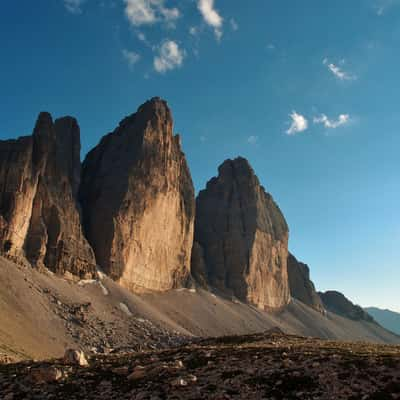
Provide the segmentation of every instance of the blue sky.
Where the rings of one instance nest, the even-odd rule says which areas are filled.
[[[360,305],[385,307],[400,311],[399,283],[400,279],[400,156],[400,77],[400,0],[249,0],[245,2],[228,0],[22,0],[3,2],[0,17],[0,139],[31,133],[38,111],[47,110],[55,117],[69,114],[78,118],[82,136],[82,156],[121,120],[147,99],[157,95],[167,99],[173,111],[176,131],[180,132],[197,191],[216,173],[217,167],[224,159],[241,155],[248,158],[263,184],[280,205],[290,226],[290,248],[297,257],[310,265],[314,281],[320,290],[338,289]]]

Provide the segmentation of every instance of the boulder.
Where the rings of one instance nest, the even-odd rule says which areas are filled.
[[[61,370],[53,366],[41,366],[36,368],[31,369],[29,373],[30,379],[36,384],[45,384],[57,382],[63,378],[63,374]]]
[[[148,371],[145,367],[141,366],[136,366],[133,370],[131,374],[126,378],[131,381],[135,381],[140,380],[144,378],[148,375]]]
[[[63,360],[65,364],[70,365],[74,365],[84,367],[90,366],[83,351],[74,349],[67,349],[64,356]]]

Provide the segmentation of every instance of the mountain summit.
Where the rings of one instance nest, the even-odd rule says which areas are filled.
[[[288,227],[283,215],[270,194],[266,193],[250,165],[246,159],[240,157],[233,160],[226,160],[218,169],[218,177],[211,179],[204,190],[199,193],[196,204],[197,213],[195,231],[196,252],[201,252],[203,259],[197,254],[194,258],[193,270],[195,275],[201,275],[198,269],[205,271],[209,284],[223,291],[230,292],[239,299],[254,304],[263,309],[276,309],[288,304],[290,297],[287,270],[288,242]]]
[[[141,106],[136,113],[122,120],[115,131],[105,136],[100,142],[87,156],[83,164],[80,197],[83,210],[85,231],[95,253],[98,265],[111,277],[125,287],[137,292],[149,290],[164,291],[183,286],[189,277],[195,210],[194,190],[190,173],[183,153],[181,149],[179,136],[174,136],[172,115],[167,103],[159,98],[154,98]]]
[[[80,212],[77,197],[77,192],[80,182],[80,131],[76,120],[71,117],[64,117],[53,122],[51,115],[44,112],[39,115],[32,136],[0,142],[0,236],[3,253],[21,260],[26,258],[31,264],[39,268],[46,268],[59,274],[68,272],[80,277],[91,276],[95,270],[95,260],[93,252],[82,232]]]

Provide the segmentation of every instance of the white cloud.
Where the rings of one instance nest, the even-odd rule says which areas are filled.
[[[215,34],[218,40],[222,38],[222,33],[223,19],[216,9],[214,7],[214,0],[198,0],[198,8],[203,17],[205,22],[214,29]]]
[[[328,58],[324,58],[323,63],[323,64],[327,66],[331,73],[340,80],[352,80],[356,79],[356,77],[346,72],[340,67],[339,66],[329,62]],[[344,64],[344,60],[341,60],[340,64]]]
[[[137,31],[136,34],[137,37],[139,41],[140,41],[146,46],[151,49],[153,49],[153,47],[149,40],[148,40],[146,35],[142,32],[141,31]]]
[[[231,18],[230,21],[231,28],[233,31],[237,31],[239,28],[239,26],[237,22],[234,18]]]
[[[323,124],[326,128],[331,129],[335,129],[344,125],[348,124],[350,121],[350,115],[348,114],[342,114],[336,119],[338,120],[331,120],[324,114],[320,114],[322,115],[318,117],[314,117],[313,122],[316,124]]]
[[[339,67],[334,64],[330,63],[328,66],[329,70],[338,78],[341,80],[346,80],[350,79],[350,76]]]
[[[137,52],[126,50],[128,49],[123,49],[122,52],[122,54],[125,59],[128,63],[130,67],[133,67],[136,63],[140,61],[141,57],[140,54],[136,53]]]
[[[185,54],[184,50],[181,50],[176,42],[168,40],[161,45],[158,50],[158,55],[154,59],[154,68],[157,72],[162,73],[178,68],[182,65]]]
[[[160,10],[161,14],[164,18],[167,21],[172,22],[176,20],[180,17],[180,11],[176,8],[169,8],[161,7]]]
[[[252,135],[247,138],[247,142],[252,145],[258,144],[257,143],[259,139],[259,137],[257,136]]]
[[[176,8],[168,8],[164,5],[165,1],[163,0],[124,0],[125,5],[125,14],[132,25],[137,26],[153,24],[160,21],[166,22],[169,24],[173,24],[180,16],[180,11]]]
[[[147,41],[146,36],[143,32],[138,32],[137,35],[138,39],[143,42],[146,42]]]
[[[197,27],[193,26],[189,28],[189,31],[190,35],[195,36],[199,33],[199,31]]]
[[[81,7],[85,0],[64,0],[64,5],[66,9],[70,12],[74,14],[78,14],[82,13],[82,11]]]
[[[301,132],[305,131],[308,127],[308,121],[303,115],[299,114],[295,111],[293,111],[290,115],[292,122],[291,120],[291,125],[287,131],[285,132],[289,135],[294,135]]]
[[[157,21],[156,13],[149,2],[145,0],[124,0],[126,4],[125,13],[129,20],[133,25],[137,26],[145,24],[151,24]]]

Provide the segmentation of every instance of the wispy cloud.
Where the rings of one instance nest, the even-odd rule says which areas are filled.
[[[144,33],[139,31],[137,34],[137,38],[141,41],[145,43],[147,43],[147,39],[145,34]]]
[[[386,13],[388,9],[392,8],[394,6],[400,6],[400,0],[375,0],[374,6],[373,6],[378,16],[382,16]]]
[[[178,8],[174,7],[169,8],[165,6],[165,0],[124,0],[125,6],[125,14],[132,25],[137,26],[154,24],[161,21],[172,25],[180,16],[180,12]]]
[[[376,13],[379,17],[380,16],[384,15],[385,9],[382,5],[381,7],[378,7],[376,11]]]
[[[190,35],[195,36],[199,33],[199,29],[197,27],[193,26],[189,28],[189,31]]]
[[[344,71],[342,67],[330,62],[326,57],[323,61],[323,65],[327,66],[328,70],[337,78],[342,81],[347,80],[355,80],[357,76],[352,75],[345,71]],[[342,60],[340,64],[344,64],[344,60]]]
[[[63,0],[65,8],[70,12],[74,14],[78,14],[82,13],[82,11],[81,7],[85,0]]]
[[[136,53],[137,52],[126,50],[128,49],[123,49],[122,52],[122,54],[124,58],[128,63],[129,66],[132,67],[139,62],[141,58],[140,54]]]
[[[335,129],[345,125],[349,123],[350,121],[350,115],[348,114],[342,114],[335,120],[330,119],[324,114],[322,114],[318,117],[314,117],[312,121],[316,124],[323,124],[325,128],[331,129]]]
[[[175,41],[167,40],[159,47],[157,56],[155,56],[153,65],[155,70],[160,73],[164,73],[171,70],[178,68],[182,66],[185,55],[184,50],[180,49],[178,44]]]
[[[300,114],[295,111],[293,111],[290,115],[291,120],[291,124],[289,128],[286,132],[289,135],[294,135],[303,131],[307,130],[308,126],[308,121],[304,116]]]
[[[234,18],[231,18],[230,21],[231,29],[234,31],[238,31],[239,27],[239,24],[237,22]]]
[[[252,135],[247,138],[247,141],[250,145],[254,145],[258,143],[259,137],[257,136]]]
[[[211,26],[214,30],[217,39],[220,40],[222,37],[222,33],[223,19],[219,13],[214,7],[214,0],[198,0],[198,8],[203,17],[203,18],[207,25]]]
[[[151,49],[153,49],[153,46],[149,40],[148,41],[146,34],[141,31],[136,31],[136,35],[138,40],[141,42],[147,47]]]

